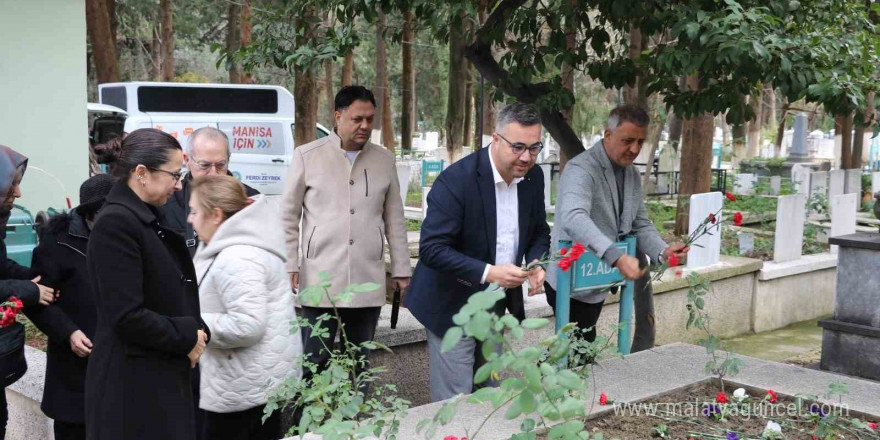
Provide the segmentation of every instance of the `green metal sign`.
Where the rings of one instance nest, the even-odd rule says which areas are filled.
[[[444,160],[423,160],[421,170],[421,187],[430,187],[433,183],[444,167]]]

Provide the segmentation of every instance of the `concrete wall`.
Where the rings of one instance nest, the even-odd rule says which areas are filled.
[[[85,4],[83,0],[42,0],[36,1],[0,0],[0,115],[0,144],[7,145],[29,157],[29,167],[22,184],[23,197],[19,202],[34,212],[50,207],[66,208],[65,196],[70,196],[73,204],[77,204],[79,186],[88,176],[86,45]]]
[[[762,332],[784,327],[791,324],[831,314],[834,308],[834,298],[836,287],[836,274],[837,258],[835,254],[826,253],[805,256],[798,260],[782,263],[767,262],[759,274],[753,301],[753,321],[752,332]]]

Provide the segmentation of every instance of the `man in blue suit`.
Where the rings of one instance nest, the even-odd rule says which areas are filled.
[[[531,296],[539,292],[545,277],[544,269],[539,267],[527,272],[521,270],[522,262],[539,260],[550,249],[550,234],[544,207],[544,181],[541,169],[533,166],[542,147],[539,111],[532,105],[513,103],[499,111],[491,145],[456,162],[439,175],[428,195],[428,212],[422,224],[418,264],[403,303],[427,329],[430,365],[431,401],[445,400],[460,393],[468,394],[474,391],[473,377],[476,370],[485,363],[480,345],[472,338],[464,338],[450,351],[441,354],[442,337],[453,324],[452,317],[467,303],[469,296],[486,288],[490,282],[507,289],[507,297],[496,306],[496,313],[503,314],[505,308],[518,319],[524,319],[522,285],[528,279]]]

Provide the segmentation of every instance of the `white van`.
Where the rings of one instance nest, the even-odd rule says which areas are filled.
[[[124,118],[124,133],[141,128],[156,128],[171,134],[184,146],[192,132],[200,127],[209,126],[222,130],[229,136],[231,150],[230,171],[244,183],[268,195],[281,194],[294,148],[294,96],[281,86],[142,82],[104,83],[98,86],[99,103],[118,109],[113,118]],[[316,128],[318,138],[328,136],[329,130],[319,124]]]

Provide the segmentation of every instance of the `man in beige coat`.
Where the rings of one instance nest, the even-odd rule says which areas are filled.
[[[348,86],[341,89],[335,97],[335,130],[329,136],[295,148],[282,203],[282,221],[285,228],[288,254],[287,267],[294,289],[318,284],[321,271],[332,275],[331,297],[340,292],[349,284],[371,282],[381,285],[377,291],[356,294],[350,302],[336,303],[347,339],[354,344],[372,340],[381,308],[385,303],[385,279],[384,246],[386,239],[390,246],[393,286],[404,291],[408,285],[411,274],[403,208],[393,154],[382,147],[368,142],[375,112],[375,99],[371,91],[361,86]],[[337,320],[329,320],[322,324],[330,332],[323,341],[306,328],[302,332],[304,351],[309,361],[324,367],[330,356],[323,347],[331,347],[336,337]],[[313,324],[325,313],[332,314],[331,303],[325,299],[318,307],[306,306],[297,301],[302,310],[301,316]],[[304,368],[304,380],[311,374]]]

